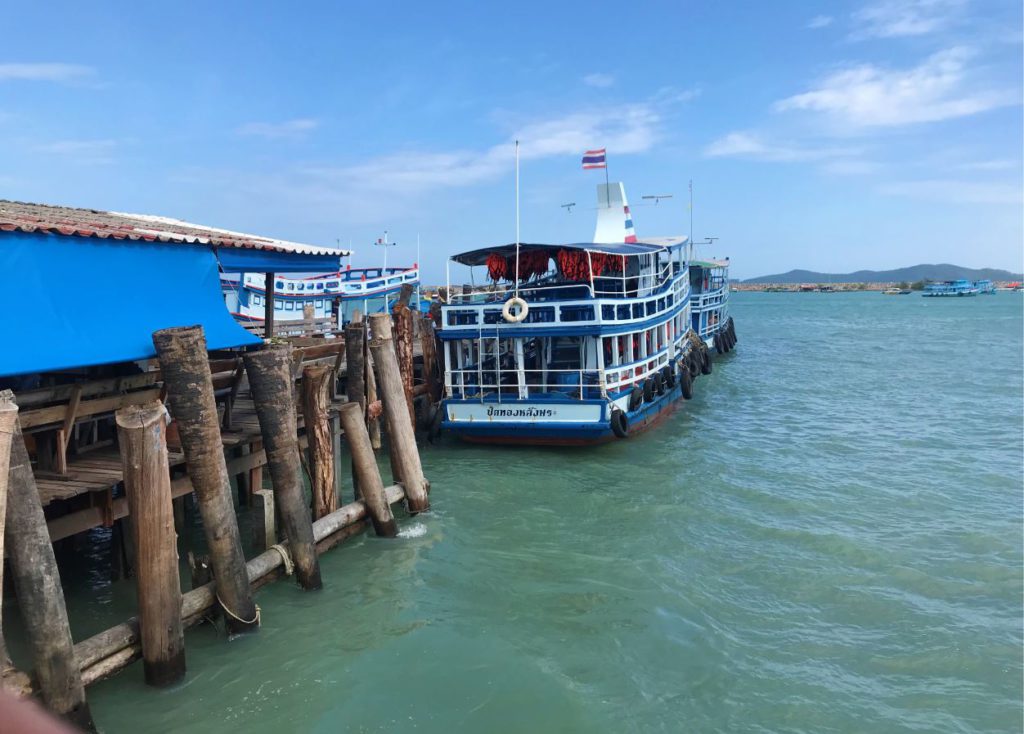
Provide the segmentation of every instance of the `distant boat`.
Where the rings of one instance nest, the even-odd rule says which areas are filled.
[[[931,283],[925,286],[922,295],[926,297],[963,297],[978,296],[979,290],[974,282],[964,279]]]
[[[882,295],[905,295],[909,294],[913,291],[908,288],[904,289],[896,287],[891,287],[882,291]]]
[[[986,280],[981,280],[975,281],[974,285],[982,295],[995,295],[996,291],[994,283],[990,280],[984,279]]]

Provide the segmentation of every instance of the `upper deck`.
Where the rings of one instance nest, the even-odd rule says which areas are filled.
[[[491,284],[482,290],[472,285],[455,294],[449,284],[449,302],[442,307],[441,335],[445,340],[496,334],[499,330],[505,335],[616,333],[634,330],[670,317],[689,304],[690,290],[684,251],[685,238],[672,238],[656,242],[556,245],[521,244],[517,263],[515,245],[478,250],[453,257],[453,262],[472,267],[484,265]],[[521,323],[510,323],[503,318],[502,308],[506,301],[517,295],[529,304],[529,312]]]
[[[350,268],[342,271],[304,278],[288,278],[276,276],[274,286],[276,298],[307,298],[325,295],[358,298],[372,295],[400,288],[405,283],[415,284],[419,282],[419,269],[415,265],[411,268],[366,268],[356,269]],[[263,293],[266,289],[265,273],[244,273],[242,281],[243,287]]]

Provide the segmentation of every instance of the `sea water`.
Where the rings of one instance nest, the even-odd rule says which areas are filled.
[[[753,732],[1020,732],[1022,721],[1022,295],[943,300],[869,293],[805,294],[737,293],[732,299],[739,346],[696,383],[696,396],[650,433],[590,449],[477,447],[450,441],[423,450],[424,469],[432,484],[432,511],[413,518],[400,515],[401,537],[385,541],[365,534],[322,557],[324,590],[306,593],[285,580],[259,591],[261,632],[228,641],[210,624],[187,632],[187,679],[166,691],[146,688],[138,665],[88,691],[96,721],[107,732]],[[68,579],[76,639],[122,620],[134,611],[132,583],[107,584],[102,553]]]

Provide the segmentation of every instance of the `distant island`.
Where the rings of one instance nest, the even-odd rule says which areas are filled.
[[[739,281],[740,285],[807,284],[871,284],[886,285],[904,283],[921,283],[931,281],[942,281],[959,279],[978,280],[990,280],[1001,283],[1024,280],[1024,275],[1000,269],[985,268],[976,269],[950,264],[921,264],[915,266],[883,271],[863,270],[844,274],[824,273],[798,269],[780,274],[762,276]]]

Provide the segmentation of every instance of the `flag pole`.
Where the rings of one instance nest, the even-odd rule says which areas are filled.
[[[607,155],[607,151],[605,148],[605,164],[606,186],[606,200],[608,208],[610,208],[610,190]]]
[[[519,141],[515,140],[515,185],[516,207],[516,243],[515,296],[518,297],[519,293],[519,279],[520,273],[519,269],[520,253],[520,192],[519,169]]]

